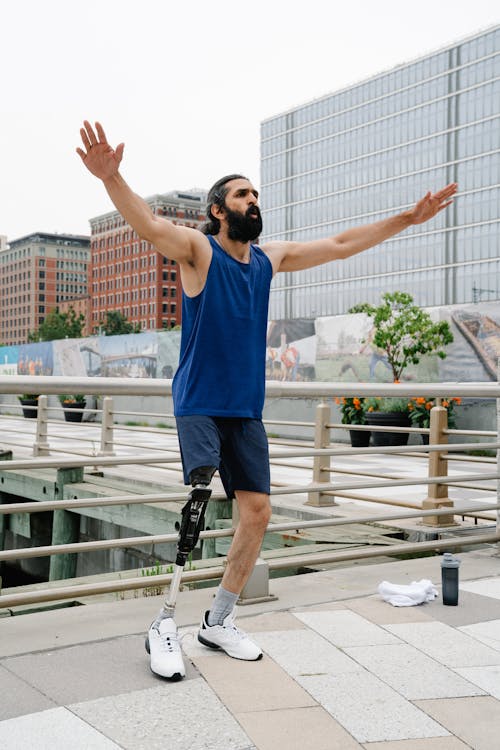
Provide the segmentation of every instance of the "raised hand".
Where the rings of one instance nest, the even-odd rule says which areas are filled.
[[[457,191],[457,183],[451,183],[433,195],[429,191],[416,205],[413,209],[408,212],[412,224],[420,224],[434,217],[439,212],[444,209],[454,201],[450,200]]]
[[[89,122],[85,120],[84,127],[79,130],[85,150],[78,148],[76,150],[88,170],[94,175],[104,181],[118,173],[119,166],[123,156],[124,147],[124,143],[120,143],[114,150],[107,141],[102,125],[98,122],[95,123],[95,131]]]

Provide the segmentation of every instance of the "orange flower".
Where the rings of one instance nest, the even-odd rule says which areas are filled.
[[[340,399],[339,397],[335,397],[335,402],[338,406],[340,403]]]
[[[354,397],[353,400],[353,404],[356,409],[360,409],[361,405],[360,399],[356,397]]]
[[[448,408],[449,404],[449,401],[445,400],[442,401],[442,405],[444,408]]]
[[[425,406],[426,409],[429,410],[431,409],[433,405],[430,401],[426,403]]]
[[[453,397],[451,400],[455,402],[458,405],[462,404],[461,403],[461,398],[459,397]]]
[[[417,404],[422,405],[425,403],[425,398],[423,397],[416,397],[415,400]]]

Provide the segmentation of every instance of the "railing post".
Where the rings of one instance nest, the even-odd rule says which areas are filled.
[[[45,395],[39,395],[38,402],[37,421],[35,442],[33,446],[33,455],[35,456],[50,455],[50,447],[48,443],[48,427],[47,423],[48,411],[47,407],[48,403],[48,397]]]
[[[331,419],[331,410],[328,404],[323,402],[318,405],[316,409],[315,425],[314,448],[320,449],[329,447],[330,443],[330,429],[328,426]],[[330,469],[331,463],[331,458],[327,455],[314,456],[313,463],[313,483],[330,483],[330,472],[324,469]],[[308,493],[308,499],[304,505],[319,506],[329,506],[336,505],[333,496],[326,495],[318,491],[312,491]]]
[[[98,455],[115,455],[113,448],[113,398],[109,396],[105,396],[103,399],[103,403],[101,419],[101,447]]]
[[[436,405],[430,411],[430,425],[429,444],[441,444],[449,442],[445,431],[448,426],[447,410],[441,406]],[[448,487],[445,483],[428,485],[428,496],[422,503],[422,510],[438,509],[448,507],[453,507],[453,503],[448,496]],[[448,476],[448,462],[441,451],[431,451],[428,457],[428,477]],[[437,527],[456,525],[453,515],[442,515],[440,516],[427,516],[422,519],[425,525]]]
[[[60,509],[53,512],[52,534],[51,545],[55,546],[65,544],[77,543],[79,539],[81,516],[76,512]],[[49,568],[49,581],[62,580],[76,577],[77,563],[77,554],[71,553],[69,554],[60,554],[51,556]],[[84,473],[82,468],[57,469],[57,488],[59,497],[64,500],[64,488],[65,484],[83,481]]]

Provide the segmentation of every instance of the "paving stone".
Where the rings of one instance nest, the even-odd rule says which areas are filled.
[[[500,599],[500,577],[483,578],[479,580],[463,582],[460,585],[460,590],[467,591],[496,599]]]
[[[315,707],[241,713],[236,714],[236,717],[248,735],[255,743],[259,750],[276,750],[282,748],[289,750],[305,750],[309,748],[316,750],[355,750],[362,747],[352,736],[321,707]]]
[[[0,720],[2,720],[49,709],[55,706],[54,702],[20,678],[0,665]]]
[[[291,630],[305,629],[304,624],[300,622],[291,614],[287,612],[274,612],[247,618],[238,621],[238,627],[241,622],[241,627],[245,632],[254,633],[262,631]]]
[[[428,603],[411,607],[394,607],[377,596],[350,600],[345,604],[349,609],[375,624],[383,625],[391,623],[426,621],[433,619],[428,611]]]
[[[120,746],[63,707],[52,709],[15,718],[0,722],[0,747],[4,750],[69,750],[90,750],[120,750]]]
[[[494,666],[472,667],[456,669],[455,671],[466,679],[478,686],[495,698],[500,699],[500,666],[496,665]]]
[[[452,733],[474,750],[493,750],[499,747],[500,725],[500,702],[489,696],[472,698],[460,698],[431,701],[418,701],[416,705],[443,725]]]
[[[217,660],[209,657],[196,659],[195,664],[209,684],[227,708],[234,714],[243,712],[305,707],[316,704],[309,694],[304,690],[282,669],[271,659],[265,656],[262,660],[251,662],[233,659],[219,652]]]
[[[165,682],[159,687],[99,699],[69,706],[72,711],[97,729],[113,739],[120,746],[128,750],[250,750],[254,744],[220,701],[204,679],[196,679],[172,683]]]
[[[406,644],[396,645],[357,647],[345,649],[347,654],[406,698],[410,700],[430,698],[442,698],[484,694],[478,687],[427,656],[415,648]]]
[[[2,662],[10,670],[60,705],[151,687],[158,681],[163,681],[151,672],[149,665],[149,658],[144,647],[144,638],[140,636],[129,636],[106,641],[6,659]],[[189,662],[185,660],[188,679],[198,675]]]
[[[455,627],[467,625],[482,621],[490,620],[500,618],[500,599],[497,599],[460,589],[459,596],[459,602],[457,606],[449,606],[443,605],[440,597],[433,601],[426,604],[426,609],[433,620],[444,622]]]
[[[359,671],[361,668],[356,662],[317,633],[308,629],[297,631],[291,631],[258,633],[255,639],[264,651],[287,672],[294,677],[301,675],[307,675],[330,674],[337,675]]]
[[[457,738],[449,736],[449,737],[419,739],[411,740],[404,740],[393,742],[369,743],[362,745],[367,750],[470,750],[470,747]]]
[[[365,618],[353,612],[347,610],[331,611],[311,611],[299,613],[294,613],[296,617],[335,645],[341,647],[384,644],[399,643],[398,639],[386,630],[375,625]]]
[[[451,668],[460,667],[490,665],[500,664],[500,653],[480,643],[474,638],[443,623],[437,622],[423,622],[419,623],[391,625],[386,626],[391,632],[433,658]]]
[[[490,647],[496,650],[500,651],[500,619],[484,622],[479,622],[474,624],[461,627],[458,629]]]
[[[376,677],[364,671],[338,676],[309,676],[297,677],[297,682],[301,685],[360,743],[369,742],[445,736],[450,733]]]

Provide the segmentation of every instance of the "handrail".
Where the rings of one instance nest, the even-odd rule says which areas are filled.
[[[393,554],[428,549],[442,549],[500,540],[500,504],[487,502],[454,506],[447,498],[447,487],[474,487],[492,494],[495,488],[484,484],[499,479],[499,471],[447,474],[447,460],[466,461],[463,451],[496,450],[500,447],[496,432],[489,430],[450,430],[444,420],[437,422],[437,414],[446,411],[437,406],[431,412],[431,427],[380,427],[339,424],[330,418],[330,406],[326,402],[337,396],[450,397],[500,399],[500,383],[446,384],[302,383],[267,381],[265,397],[285,399],[298,397],[319,402],[315,421],[265,418],[265,423],[286,427],[315,428],[313,447],[290,440],[286,446],[270,446],[270,460],[277,465],[309,469],[312,462],[300,463],[292,459],[313,459],[313,482],[308,484],[281,484],[273,482],[271,496],[308,495],[308,505],[332,504],[334,495],[356,497],[355,493],[372,487],[377,490],[413,486],[426,487],[429,497],[419,506],[399,507],[393,512],[352,518],[323,518],[271,524],[267,531],[276,533],[298,529],[333,527],[357,523],[381,523],[402,518],[422,518],[425,524],[442,525],[454,516],[472,516],[485,522],[497,520],[481,513],[498,512],[496,533],[484,533],[484,522],[481,535],[398,545],[368,550],[358,549],[340,554],[332,551],[290,555],[284,560],[268,560],[269,570]],[[172,395],[172,381],[163,379],[97,378],[73,378],[54,376],[0,377],[0,391],[5,394],[40,393],[37,420],[30,423],[36,427],[34,458],[17,458],[0,462],[1,481],[10,471],[97,467],[101,469],[131,465],[157,467],[166,471],[178,471],[180,456],[174,448],[141,445],[140,437],[133,441],[141,426],[114,423],[116,416],[137,415],[167,419],[173,416],[154,412],[130,412],[115,409],[110,396],[152,396],[166,398]],[[0,505],[0,539],[5,518],[14,515],[51,511],[74,511],[85,508],[186,502],[186,490],[173,486],[174,491],[8,504]],[[72,440],[91,443],[92,449],[87,455],[64,442],[68,435],[62,428],[48,434],[47,425],[60,425],[62,421],[46,418],[52,411],[62,415],[63,408],[48,406],[47,394],[74,392],[103,396],[103,409],[84,409],[102,415],[102,424],[83,423],[101,433],[96,439],[94,431],[71,435]],[[176,542],[177,533],[80,542],[73,536],[63,544],[55,543],[38,547],[0,551],[0,561],[81,553],[129,546],[133,544],[149,545]],[[354,473],[339,459],[354,456],[376,456],[382,453],[395,456],[428,457],[429,476],[386,476],[360,472],[359,478],[331,477],[336,472],[348,474]],[[359,431],[430,434],[430,445],[353,448],[330,443],[332,429]],[[65,596],[56,596],[58,589],[0,596],[0,606],[17,606],[6,602],[40,602],[66,598],[69,590],[99,592],[101,584],[65,587]],[[105,590],[112,591],[160,585],[169,577],[155,575],[154,580],[134,579],[106,583]],[[209,571],[192,571],[184,580],[207,580],[220,577],[222,568],[217,565]],[[235,528],[202,531],[201,539],[232,537]],[[391,505],[391,498],[360,494],[358,500]],[[112,451],[133,445],[140,453],[115,455]],[[450,435],[465,436],[464,442],[448,444]],[[164,432],[164,428],[145,427],[144,432],[156,434]],[[485,442],[465,442],[471,436],[485,438]],[[213,500],[225,500],[224,493],[213,492]],[[121,431],[121,441],[113,436],[113,430]],[[70,485],[66,485],[66,498],[71,491]],[[393,506],[403,505],[394,497]]]

